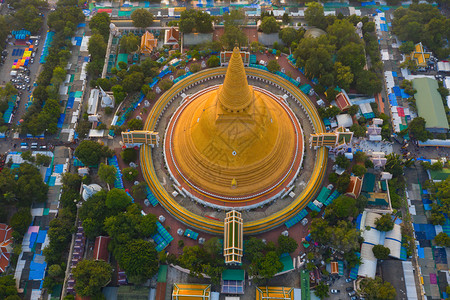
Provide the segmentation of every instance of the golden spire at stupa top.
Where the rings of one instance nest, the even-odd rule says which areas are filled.
[[[220,103],[227,111],[234,112],[238,112],[244,110],[251,104],[253,97],[252,91],[248,84],[242,59],[239,48],[235,47],[229,62],[223,85],[219,92],[218,98]]]

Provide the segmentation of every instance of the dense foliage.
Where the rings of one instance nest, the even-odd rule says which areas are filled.
[[[415,43],[421,42],[429,49],[433,51],[439,58],[443,59],[447,58],[450,53],[450,49],[447,40],[450,39],[450,19],[442,15],[438,8],[431,5],[432,4],[420,3],[422,4],[413,3],[408,8],[400,7],[394,11],[393,28],[393,32],[403,41],[409,41]],[[410,50],[411,43],[409,43],[405,50],[403,51]]]
[[[310,3],[305,13],[305,18],[308,24],[324,29],[328,33],[317,38],[313,37],[304,37],[299,40],[297,48],[294,52],[294,56],[297,60],[297,66],[303,68],[307,77],[312,78],[318,78],[319,83],[314,89],[320,93],[325,92],[325,86],[328,88],[326,92],[334,94],[335,87],[339,86],[344,89],[355,88],[358,92],[366,94],[372,94],[380,92],[382,87],[380,77],[375,73],[380,71],[377,66],[378,44],[374,42],[377,40],[373,35],[373,27],[366,17],[362,18],[355,16],[345,18],[325,17],[323,11],[322,5],[318,3]],[[369,70],[363,69],[366,64],[365,51],[365,47],[377,47],[372,55],[369,51],[370,62],[372,66]],[[362,22],[366,46],[357,34],[354,27],[358,22]]]

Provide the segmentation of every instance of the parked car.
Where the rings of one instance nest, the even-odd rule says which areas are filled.
[[[356,292],[354,290],[348,293],[349,298],[350,297],[352,297],[356,295]]]
[[[350,278],[346,278],[345,282],[346,280],[346,283],[352,282],[354,280]]]
[[[353,296],[352,295],[351,300],[357,300],[359,298],[357,296]]]
[[[347,287],[346,290],[348,292],[352,292],[353,291],[353,287]]]
[[[341,291],[336,289],[332,289],[330,290],[331,294],[339,294],[340,292]]]
[[[39,45],[39,41],[37,38],[34,42],[34,45],[37,46]]]

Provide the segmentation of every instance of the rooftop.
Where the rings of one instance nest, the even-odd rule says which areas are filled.
[[[435,79],[427,78],[417,78],[412,80],[413,86],[417,91],[415,95],[416,102],[418,115],[426,120],[426,128],[429,129],[435,128],[438,129],[449,129],[449,126],[445,112],[444,106],[440,95],[438,91],[438,84]]]

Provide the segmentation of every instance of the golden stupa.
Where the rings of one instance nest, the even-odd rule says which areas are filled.
[[[223,85],[208,88],[187,99],[172,121],[173,130],[170,136],[170,146],[169,165],[174,164],[177,175],[191,190],[202,196],[215,199],[238,200],[248,197],[264,195],[277,188],[292,170],[293,163],[297,156],[299,149],[304,146],[300,140],[292,119],[275,95],[255,87],[249,86],[239,49],[235,48],[229,62]]]

